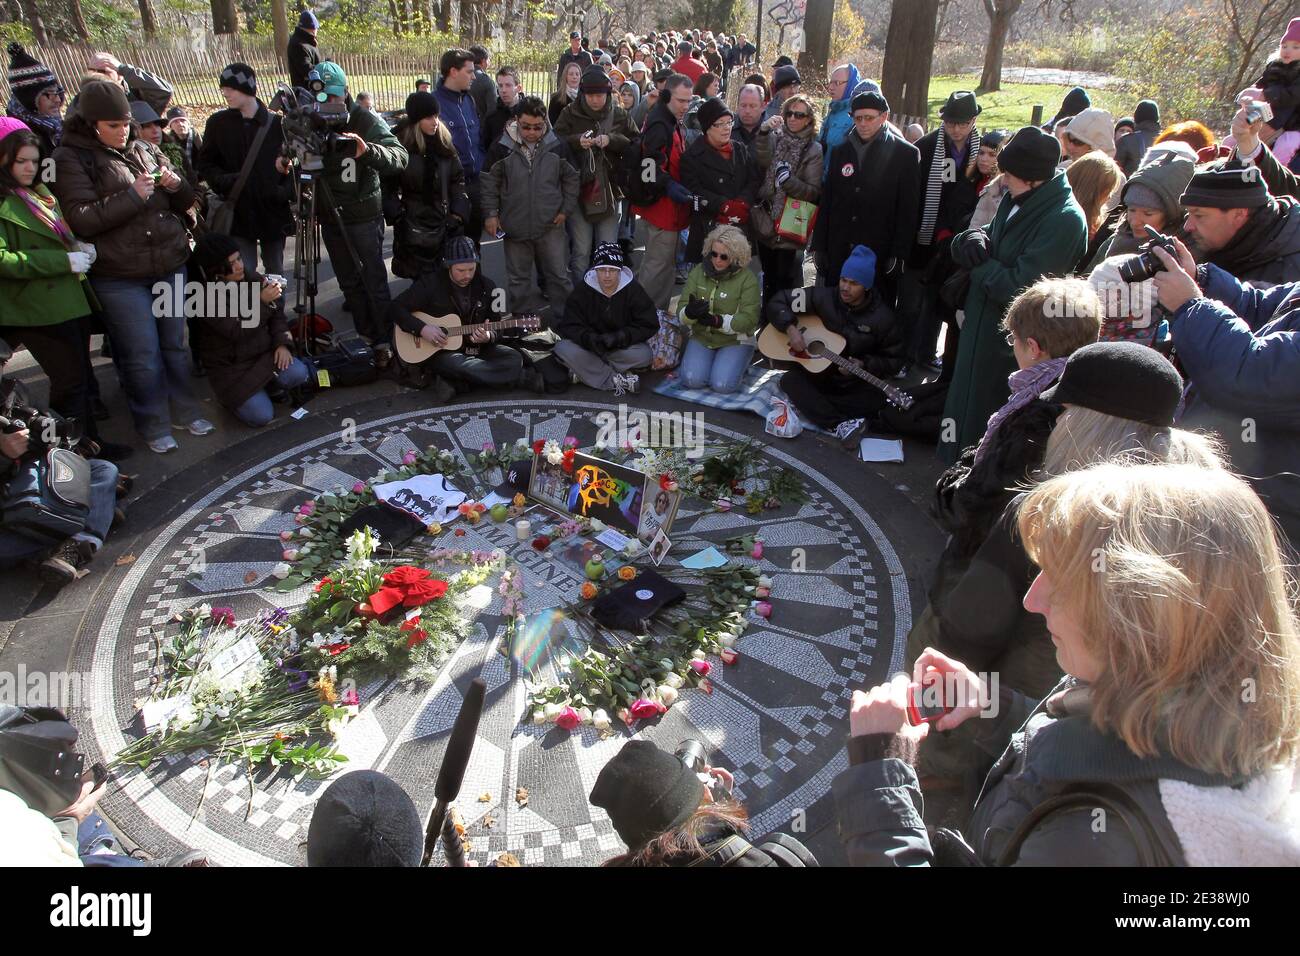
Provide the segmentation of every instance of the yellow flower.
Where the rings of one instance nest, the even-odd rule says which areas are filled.
[[[521,493],[517,493],[512,499],[512,503],[517,507],[523,507],[527,504],[527,499],[525,495]]]
[[[598,593],[598,589],[594,583],[588,581],[583,583],[580,592],[583,599],[588,600],[594,599]]]
[[[326,703],[332,704],[338,701],[338,696],[334,682],[329,676],[323,676],[317,679],[316,685],[320,699]]]
[[[434,536],[441,534],[442,530],[441,524],[437,522],[432,522],[426,526],[427,533]]]
[[[625,565],[618,570],[618,577],[622,580],[629,581],[636,577],[636,569],[630,565]]]

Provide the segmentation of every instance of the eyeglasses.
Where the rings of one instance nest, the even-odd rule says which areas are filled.
[[[811,115],[810,113],[802,111],[790,111],[785,114],[786,119],[793,119],[806,120],[810,119]]]
[[[731,128],[734,124],[734,120],[730,118],[723,118],[713,123],[711,128],[719,130]]]
[[[730,256],[726,253],[722,253],[715,251],[710,251],[709,255],[711,259],[716,259],[722,261],[730,261]]]
[[[1013,332],[1006,334],[1005,340],[1006,344],[1010,346],[1014,347],[1016,340],[1016,334]]]

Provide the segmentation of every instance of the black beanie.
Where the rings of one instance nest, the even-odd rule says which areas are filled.
[[[608,75],[598,66],[590,66],[582,73],[579,88],[581,93],[601,93],[612,94],[612,83]]]
[[[710,97],[699,106],[697,112],[697,118],[700,130],[706,132],[711,128],[713,124],[724,116],[733,115],[724,102],[719,97]]]
[[[1139,102],[1134,113],[1134,122],[1149,122],[1159,126],[1160,124],[1160,114],[1158,104],[1152,100],[1147,99]]]
[[[1032,126],[1026,126],[1018,130],[1003,147],[998,157],[998,165],[1000,169],[1026,181],[1046,181],[1053,177],[1061,157],[1060,143],[1054,135]]]
[[[257,91],[256,74],[251,66],[241,63],[231,63],[220,72],[219,87],[227,87],[232,88],[251,96],[255,96]]]
[[[612,267],[621,269],[627,265],[626,260],[621,248],[617,242],[604,241],[598,244],[592,254],[591,268]]]
[[[1220,165],[1206,168],[1194,174],[1180,199],[1182,207],[1207,207],[1221,209],[1247,208],[1252,209],[1267,206],[1270,197],[1267,186],[1253,167],[1248,175],[1246,168]]]
[[[1076,350],[1068,359],[1057,384],[1040,395],[1046,401],[1080,406],[1119,418],[1159,427],[1172,427],[1183,389],[1181,377],[1173,365],[1155,349],[1137,342],[1114,341],[1093,343]]]
[[[786,86],[793,84],[801,84],[801,77],[796,67],[792,65],[788,64],[780,66],[774,71],[772,83],[772,90],[774,94]]]
[[[307,841],[308,866],[419,867],[423,854],[424,834],[420,816],[410,796],[394,781],[382,773],[370,769],[348,773],[331,783],[318,800],[309,825]]]
[[[850,103],[850,115],[860,109],[870,109],[882,112],[889,113],[889,105],[882,93],[870,89],[852,96]]]
[[[1085,89],[1076,86],[1069,91],[1063,99],[1058,118],[1071,117],[1090,107],[1091,103],[1090,97]]]
[[[125,93],[120,85],[103,80],[89,80],[82,86],[76,101],[76,112],[82,119],[91,124],[101,121],[128,121],[132,119],[132,111]]]
[[[6,78],[13,94],[26,109],[35,111],[37,95],[42,91],[51,87],[59,88],[57,79],[50,69],[26,52],[20,43],[14,41],[6,48],[11,57]]]
[[[437,98],[433,93],[425,91],[418,91],[408,95],[405,105],[406,114],[411,123],[416,123],[426,118],[440,115],[440,105]]]
[[[208,230],[197,240],[190,258],[190,265],[200,273],[199,277],[201,281],[213,281],[227,274],[227,263],[230,255],[240,250],[233,237]]]
[[[590,794],[590,803],[607,811],[615,830],[629,849],[635,851],[662,834],[684,824],[701,804],[704,787],[697,775],[675,756],[660,749],[648,740],[631,740],[602,769]]]

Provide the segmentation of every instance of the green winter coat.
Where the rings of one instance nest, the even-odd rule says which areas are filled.
[[[320,180],[327,185],[344,223],[352,224],[380,218],[382,214],[381,178],[393,177],[407,167],[409,155],[385,122],[374,112],[355,106],[343,131],[357,133],[367,142],[367,150],[355,163],[355,174],[349,171],[342,158],[334,156],[326,157]],[[333,216],[323,208],[325,197],[320,196],[317,203],[321,220],[332,222]]]
[[[49,326],[86,315],[91,311],[83,278],[72,272],[65,246],[52,230],[40,222],[18,195],[10,194],[0,204],[0,308],[0,325],[25,326]],[[37,185],[36,192],[49,196],[47,186]]]
[[[718,348],[752,341],[759,322],[761,294],[758,279],[748,268],[743,268],[719,281],[706,275],[704,263],[692,268],[679,299],[679,316],[693,339],[710,348]],[[730,320],[731,332],[699,325],[685,315],[685,309],[693,296],[705,299],[709,302],[709,311]]]
[[[1062,172],[1040,186],[1008,222],[1008,215],[1013,207],[1009,194],[1004,197],[991,224],[987,228],[992,258],[971,271],[971,285],[965,304],[954,374],[947,396],[940,437],[939,456],[950,465],[964,448],[979,441],[992,414],[1005,404],[1010,395],[1007,378],[1018,366],[1000,323],[1015,296],[1044,276],[1068,276],[1087,247],[1087,228],[1084,216]],[[955,246],[976,229],[955,237]],[[948,420],[955,422],[957,432],[953,438]]]

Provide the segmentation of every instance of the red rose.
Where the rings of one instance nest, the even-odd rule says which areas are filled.
[[[656,717],[665,712],[667,708],[659,702],[650,700],[646,698],[640,698],[632,703],[629,709],[630,716],[634,719],[650,719]]]
[[[401,566],[383,575],[383,580],[386,585],[397,587],[405,587],[430,577],[431,571],[413,566]]]
[[[545,445],[545,440],[539,439],[533,443],[532,447],[534,454],[541,454]]]
[[[540,552],[545,550],[551,544],[551,539],[545,535],[540,535],[532,541],[532,547]]]
[[[448,585],[445,581],[433,579],[416,582],[405,589],[405,597],[402,603],[405,608],[417,607],[442,597],[447,590]]]
[[[556,718],[556,722],[557,726],[566,731],[571,731],[581,724],[581,718],[572,706],[565,706]]]
[[[335,643],[324,645],[324,649],[332,656],[336,656],[346,650],[350,647],[350,643],[346,642],[338,642]]]

